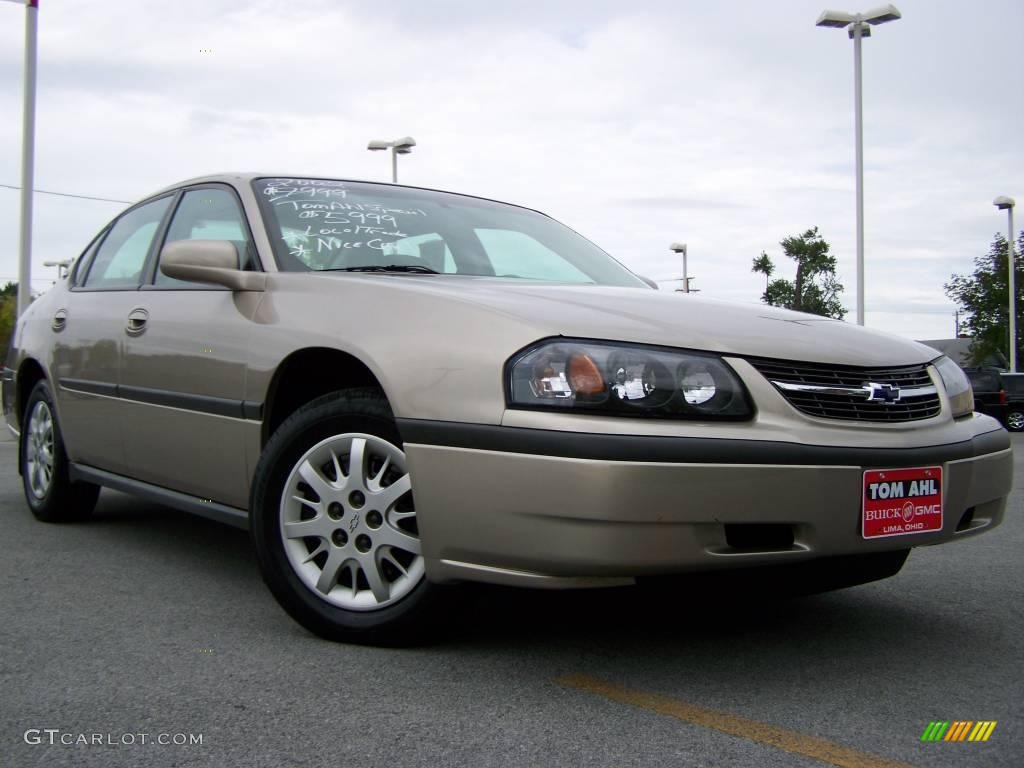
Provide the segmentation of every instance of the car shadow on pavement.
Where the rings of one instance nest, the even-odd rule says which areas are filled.
[[[918,603],[881,582],[813,596],[745,592],[734,584],[716,585],[714,578],[674,579],[672,586],[640,587],[564,592],[524,590],[476,585],[468,587],[442,642],[462,649],[504,650],[555,646],[583,651],[614,648],[621,652],[675,658],[683,654],[706,654],[709,659],[759,643],[763,649],[800,649],[837,658],[844,654],[889,656],[902,654],[905,648],[922,648],[922,627],[927,625],[928,649],[947,647],[951,654],[965,647],[984,647],[994,653],[1013,651],[1003,638],[965,616]]]
[[[222,569],[225,574],[235,571],[241,566],[248,573],[254,573],[255,563],[248,534],[242,530],[168,507],[104,489],[89,526],[104,529],[104,535],[116,535],[123,544],[160,554],[162,558],[177,557],[202,563],[213,570]]]
[[[960,647],[984,647],[996,653],[1005,643],[968,619],[906,598],[894,589],[890,580],[825,594],[799,597],[772,592],[770,579],[754,585],[701,574],[632,587],[565,591],[518,589],[479,584],[460,585],[450,591],[449,609],[440,621],[434,644],[423,650],[471,652],[518,651],[556,648],[585,651],[613,647],[625,652],[676,659],[681,653],[714,655],[726,648],[739,649],[753,642],[808,648],[828,647],[833,654],[859,647],[856,653],[889,652],[893,647],[912,646],[920,641],[922,622],[926,622],[933,647],[939,637]],[[91,526],[143,554],[171,563],[189,577],[255,587],[260,581],[248,535],[238,529],[105,490]],[[279,610],[269,599],[247,602],[248,610]],[[271,633],[291,623],[254,621],[254,626]],[[295,633],[312,637],[295,624]]]

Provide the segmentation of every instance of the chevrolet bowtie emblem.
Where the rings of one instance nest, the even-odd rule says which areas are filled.
[[[879,402],[888,404],[898,402],[901,396],[899,387],[882,383],[869,382],[864,385],[864,389],[867,394],[867,400],[870,402]]]

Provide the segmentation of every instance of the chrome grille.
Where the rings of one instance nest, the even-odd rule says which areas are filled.
[[[904,422],[932,418],[940,412],[939,396],[924,364],[889,368],[867,368],[749,358],[750,363],[775,386],[791,405],[805,414],[822,418],[871,422]],[[870,384],[883,385],[873,389]]]

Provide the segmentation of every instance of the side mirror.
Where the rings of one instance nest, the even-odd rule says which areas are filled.
[[[160,253],[160,269],[166,276],[180,280],[217,284],[235,291],[264,291],[266,286],[266,274],[261,272],[247,272],[239,269],[239,254],[234,243],[224,240],[183,240],[167,244]]]

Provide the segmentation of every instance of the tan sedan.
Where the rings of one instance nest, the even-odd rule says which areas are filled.
[[[1010,439],[995,420],[975,413],[968,379],[954,363],[925,346],[820,317],[661,293],[576,233],[533,210],[467,196],[384,184],[251,174],[211,176],[174,185],[131,207],[102,230],[61,280],[20,318],[3,373],[3,408],[18,439],[27,505],[41,521],[79,520],[91,514],[102,485],[250,529],[264,578],[283,607],[304,626],[325,637],[361,642],[412,643],[433,623],[451,582],[472,581],[555,588],[628,584],[647,576],[728,569],[791,570],[822,590],[896,574],[911,548],[967,538],[998,526],[1011,485]]]

